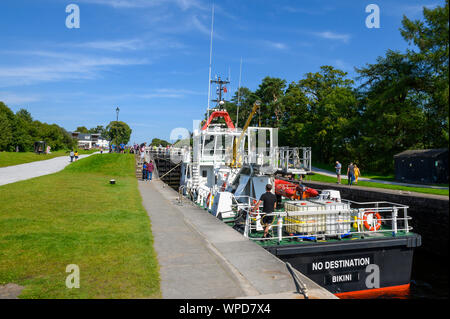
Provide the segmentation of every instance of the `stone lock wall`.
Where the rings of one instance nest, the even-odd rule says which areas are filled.
[[[339,190],[343,199],[361,202],[370,201],[386,201],[409,206],[408,215],[412,217],[410,224],[413,228],[413,232],[420,234],[422,237],[422,248],[427,251],[440,256],[448,257],[449,213],[449,198],[445,196],[434,195],[430,194],[423,194],[394,190],[370,188],[356,186],[338,185],[309,181],[305,181],[304,185],[320,190],[327,189],[332,189]]]

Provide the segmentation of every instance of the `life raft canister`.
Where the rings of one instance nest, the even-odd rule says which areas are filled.
[[[370,231],[372,231],[379,230],[381,226],[382,223],[380,214],[377,212],[371,211],[367,211],[369,212],[364,213],[363,219],[365,228]],[[367,220],[367,219],[369,215],[373,215],[375,216],[371,218],[376,218],[377,220],[377,222],[375,226],[370,225]]]

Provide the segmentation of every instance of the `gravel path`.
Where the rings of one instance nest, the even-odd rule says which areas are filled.
[[[37,177],[54,173],[60,171],[70,164],[70,156],[62,156],[42,161],[37,161],[29,163],[12,166],[4,167],[0,168],[0,186],[3,185]],[[97,153],[85,155],[80,155],[78,160],[85,158],[89,156]]]
[[[419,184],[405,183],[397,182],[380,180],[372,179],[361,177],[359,177],[359,180],[377,183],[395,185],[403,186],[416,187],[424,188],[441,189],[449,189],[448,187],[440,186],[436,186]],[[312,167],[312,172],[324,175],[331,177],[337,177],[335,173],[323,169],[315,168],[317,167]],[[347,172],[343,170],[342,171],[344,174],[341,175],[341,180],[347,182],[348,177],[345,173]]]

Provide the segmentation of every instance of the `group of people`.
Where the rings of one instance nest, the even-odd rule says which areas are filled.
[[[152,178],[152,174],[154,169],[154,165],[152,161],[148,162],[150,163],[144,162],[142,172],[142,180],[148,181],[150,180],[151,182]]]
[[[73,162],[75,158],[75,162],[76,161],[78,160],[78,156],[79,156],[78,150],[75,151],[75,152],[72,150],[71,149],[70,156],[70,161]]]
[[[350,186],[354,184],[357,184],[359,176],[361,176],[360,170],[359,169],[357,165],[352,162],[348,166],[347,172],[348,182],[347,182]],[[337,184],[341,184],[341,171],[342,167],[341,163],[338,162],[340,161],[336,161],[336,166],[335,166],[337,177]]]

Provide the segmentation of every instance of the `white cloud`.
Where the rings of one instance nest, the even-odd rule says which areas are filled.
[[[1,101],[8,105],[19,105],[27,103],[39,101],[41,98],[35,95],[28,96],[21,94],[20,95],[15,93],[10,92],[0,91],[0,101]]]
[[[115,51],[132,50],[137,50],[143,48],[144,44],[142,40],[138,39],[131,39],[127,40],[123,40],[101,41],[96,41],[73,44],[74,47],[88,48],[93,49],[98,49]]]
[[[349,71],[353,70],[353,66],[350,64],[340,59],[336,59],[335,62],[335,64],[337,68],[345,71]]]
[[[125,9],[130,8],[150,8],[164,6],[171,6],[176,5],[182,10],[187,10],[193,8],[201,9],[205,9],[205,7],[200,1],[196,0],[80,0],[78,1],[91,4],[104,5],[109,6],[115,8],[121,8]]]
[[[274,48],[280,50],[284,50],[288,49],[288,46],[285,44],[280,42],[268,41],[264,41],[265,44],[269,47]]]
[[[394,3],[392,5],[390,2],[388,6],[381,6],[380,10],[381,10],[382,14],[386,14],[392,16],[401,16],[405,15],[410,18],[416,18],[422,15],[424,6],[428,9],[432,9],[440,5],[440,3],[433,3],[417,5],[410,4],[406,5],[402,5]]]
[[[154,38],[146,40],[140,39],[134,38],[136,39],[110,40],[101,40],[88,42],[76,43],[67,43],[60,45],[66,47],[73,47],[87,49],[93,49],[109,51],[114,51],[118,52],[123,51],[134,51],[146,49],[157,50],[171,49],[178,48],[182,48],[185,46],[183,44],[177,41],[172,39]]]
[[[28,62],[26,66],[22,65],[18,66],[0,66],[0,86],[4,87],[9,86],[68,80],[87,79],[99,78],[101,71],[114,67],[146,64],[151,63],[146,59],[121,58],[111,57],[75,54],[50,51],[22,51],[17,53],[25,55]]]
[[[194,15],[194,16],[191,17],[191,23],[194,28],[201,32],[205,34],[210,35],[211,31],[209,27],[205,26],[199,19],[198,17]],[[218,35],[216,34],[215,34],[216,36]]]

